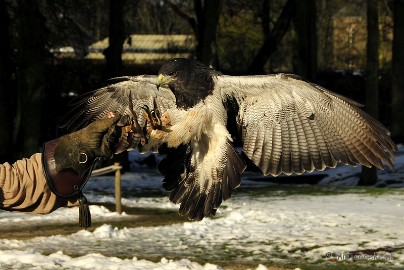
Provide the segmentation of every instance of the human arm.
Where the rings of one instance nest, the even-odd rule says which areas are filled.
[[[36,214],[47,214],[60,207],[78,205],[77,201],[82,189],[91,173],[94,160],[98,157],[110,158],[113,154],[119,139],[122,124],[117,123],[121,116],[116,116],[109,119],[102,119],[94,122],[85,128],[76,132],[62,136],[44,144],[44,154],[38,153],[29,158],[19,160],[12,164],[6,163],[0,165],[0,208],[5,210],[26,212]]]

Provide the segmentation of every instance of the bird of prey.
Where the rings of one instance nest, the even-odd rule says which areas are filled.
[[[360,109],[361,105],[347,98],[290,74],[246,76],[232,76],[224,75],[194,60],[180,58],[169,61],[162,66],[156,76],[149,75],[117,78],[107,86],[82,96],[76,104],[66,122],[66,126],[76,129],[111,113],[118,113],[129,116],[131,120],[128,131],[123,134],[121,150],[137,148],[140,152],[158,151],[165,156],[159,164],[159,170],[164,177],[163,185],[170,193],[169,197],[172,202],[180,204],[179,213],[197,221],[214,214],[222,202],[229,198],[233,190],[240,186],[240,176],[246,168],[247,161],[255,164],[264,175],[297,174],[336,167],[338,163],[353,165],[375,166],[381,169],[386,165],[392,169],[396,146],[389,136],[389,131],[379,122]],[[241,141],[242,152],[235,150],[234,141]]]

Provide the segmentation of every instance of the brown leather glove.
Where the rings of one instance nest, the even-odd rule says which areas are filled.
[[[98,157],[108,158],[112,157],[118,144],[122,129],[121,117],[119,114],[114,117],[95,121],[84,128],[73,133],[65,135],[52,141],[45,143],[43,157],[43,164],[48,184],[53,192],[60,197],[68,198],[79,194],[86,183],[91,173],[94,162]]]

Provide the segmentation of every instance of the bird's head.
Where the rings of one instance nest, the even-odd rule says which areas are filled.
[[[193,106],[208,95],[212,93],[214,86],[213,75],[218,74],[217,72],[199,62],[185,58],[177,58],[167,62],[160,68],[158,78],[158,85],[163,86],[168,86],[173,92],[177,99],[177,105],[184,107]]]
[[[195,62],[193,60],[184,58],[177,58],[167,62],[160,68],[158,78],[158,85],[165,86],[169,86],[174,91],[179,84],[183,85],[185,82],[189,81],[190,69],[193,68]]]

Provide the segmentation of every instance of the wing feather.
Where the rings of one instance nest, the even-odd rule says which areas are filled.
[[[281,129],[280,125],[276,125],[273,129],[273,134],[272,139],[273,137],[272,145],[271,158],[269,162],[270,163],[269,167],[270,169],[265,174],[269,173],[275,176],[279,175],[282,171],[281,170],[281,161],[280,163],[281,158],[282,148],[281,133]],[[257,161],[252,160],[256,163]]]
[[[398,149],[389,136],[388,130],[379,122],[371,117],[359,108],[361,105],[347,98],[327,90],[317,85],[309,83],[290,75],[281,74],[264,76],[236,76],[216,75],[215,89],[219,89],[223,100],[229,99],[236,100],[240,109],[236,117],[243,143],[243,151],[264,173],[273,175],[309,172],[336,166],[338,162],[353,165],[359,164],[384,168],[384,164],[393,169],[394,152]]]
[[[316,144],[318,151],[313,161],[315,166],[315,169],[321,171],[325,169],[326,167],[326,162],[329,161],[328,156],[329,154],[326,142],[325,142],[323,134],[320,128],[320,125],[315,121],[311,121],[310,124],[312,128],[314,136],[314,144]]]
[[[298,173],[303,173],[303,166],[302,159],[300,153],[304,153],[303,147],[299,144],[301,144],[301,127],[299,130],[300,124],[300,120],[296,116],[290,121],[288,121],[289,125],[289,129],[291,132],[291,140],[292,154],[291,152],[292,164],[293,172]]]
[[[259,162],[259,168],[261,168],[261,171],[264,172],[268,171],[269,166],[269,162],[265,162],[265,160],[269,160],[270,158],[271,151],[270,146],[268,143],[263,143],[261,147],[262,147],[262,149],[261,151],[264,158],[261,158]],[[270,141],[273,139],[269,137],[273,135],[272,134],[271,132],[262,132],[263,136],[263,141]]]
[[[282,143],[281,164],[281,171],[284,173],[288,175],[292,173],[291,163],[291,159],[290,138],[290,132],[288,128],[288,124],[287,121],[283,121],[285,122],[281,122],[281,137]]]
[[[304,173],[302,172],[307,171],[309,172],[313,170],[313,164],[311,159],[310,148],[308,147],[307,140],[309,135],[311,131],[311,129],[308,124],[308,119],[305,117],[303,117],[304,113],[299,113],[296,118],[294,118],[295,127],[297,131],[297,136],[300,152],[296,153],[299,157],[300,155],[301,163],[302,168],[301,166],[299,173]],[[301,153],[301,155],[298,154]]]

